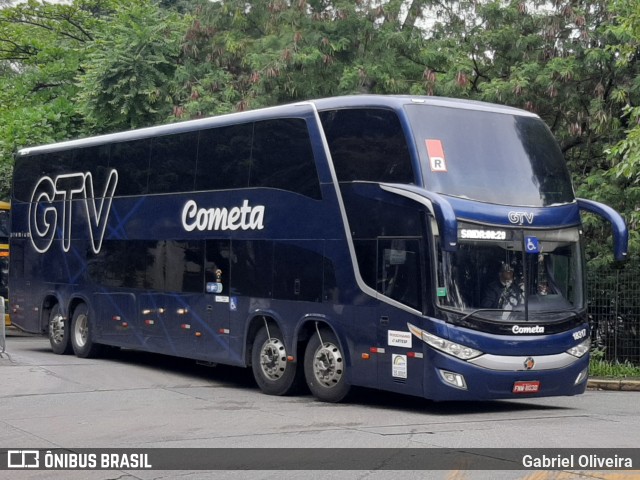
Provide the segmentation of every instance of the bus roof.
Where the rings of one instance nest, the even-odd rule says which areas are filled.
[[[319,111],[352,108],[387,108],[399,110],[406,104],[418,104],[460,109],[485,111],[512,115],[537,117],[537,115],[521,109],[483,102],[442,97],[398,95],[351,95],[304,101],[279,106],[264,108],[248,111],[220,115],[204,118],[96,136],[50,144],[20,149],[16,155],[24,156],[65,150],[140,139],[204,129],[238,123],[243,123],[277,117],[297,116],[300,106],[314,104]]]

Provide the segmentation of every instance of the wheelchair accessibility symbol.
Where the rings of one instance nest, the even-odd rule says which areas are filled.
[[[525,249],[527,253],[539,253],[540,251],[538,238],[534,236],[529,236],[525,237]]]

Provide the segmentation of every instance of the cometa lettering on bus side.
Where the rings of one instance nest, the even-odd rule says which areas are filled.
[[[262,230],[264,227],[264,220],[265,206],[261,205],[254,206],[250,206],[248,200],[243,201],[242,206],[229,209],[225,208],[207,208],[199,207],[196,201],[190,200],[186,202],[182,212],[182,220],[183,228],[189,232],[196,230],[201,231],[226,230]]]

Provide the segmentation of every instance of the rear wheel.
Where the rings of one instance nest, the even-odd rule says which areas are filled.
[[[321,401],[335,403],[342,401],[347,397],[351,387],[347,381],[345,360],[338,341],[334,333],[327,329],[320,329],[318,333],[314,334],[307,345],[305,353],[304,368],[307,385],[314,396]]]
[[[278,327],[274,325],[269,325],[268,330],[266,326],[260,329],[254,339],[252,353],[252,368],[255,380],[262,391],[267,394],[280,396],[295,393],[301,382],[301,370],[296,362],[289,362],[282,334]]]
[[[56,354],[69,354],[72,350],[70,339],[70,328],[68,320],[62,315],[60,307],[57,303],[52,309],[49,316],[48,327],[49,339],[52,351]]]
[[[82,358],[91,358],[99,355],[102,351],[102,346],[93,342],[91,329],[92,327],[89,317],[89,311],[86,304],[80,304],[74,311],[71,326],[71,342],[75,355]]]

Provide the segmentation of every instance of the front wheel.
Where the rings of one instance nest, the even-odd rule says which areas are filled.
[[[91,329],[92,327],[89,317],[89,310],[86,304],[80,304],[74,311],[71,326],[71,341],[74,353],[79,357],[84,358],[90,358],[98,356],[102,350],[102,346],[93,342]]]
[[[48,329],[49,339],[52,351],[56,354],[62,355],[71,353],[72,349],[70,338],[71,337],[68,319],[63,316],[59,305],[57,303],[52,309],[49,316],[48,325]]]
[[[268,328],[265,326],[260,329],[254,339],[252,351],[252,368],[255,380],[261,390],[267,394],[280,396],[294,393],[297,389],[301,380],[300,370],[297,363],[289,361],[281,331],[277,326],[271,324]]]
[[[335,403],[342,401],[347,397],[351,387],[347,381],[345,360],[338,341],[334,333],[327,329],[321,329],[318,333],[314,334],[307,345],[305,353],[304,368],[307,385],[314,396],[321,401]]]

